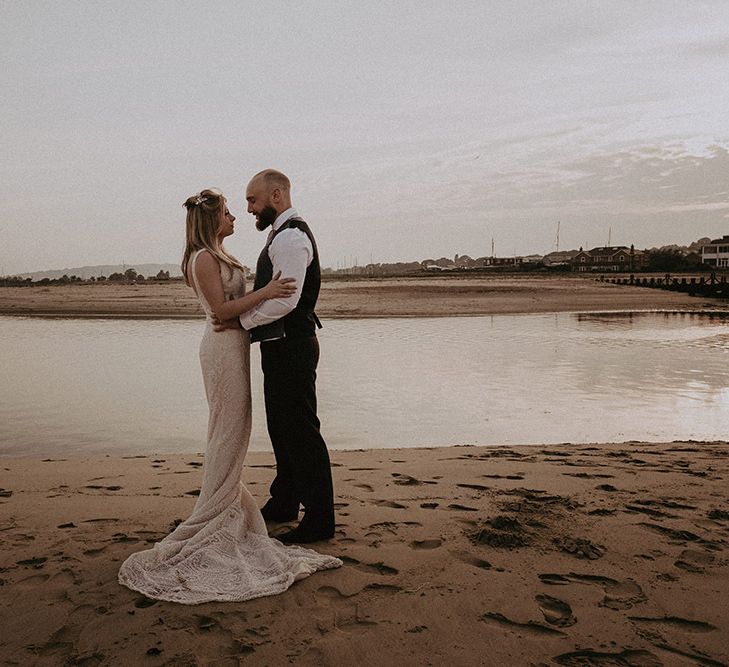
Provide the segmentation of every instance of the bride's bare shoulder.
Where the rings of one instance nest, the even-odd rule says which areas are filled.
[[[219,273],[219,262],[215,256],[206,249],[202,249],[195,252],[187,268],[188,277],[192,279],[193,275],[198,281],[204,280],[209,276],[213,274]],[[188,280],[189,284],[194,285],[194,281]]]
[[[197,251],[194,264],[195,271],[197,272],[209,270],[213,268],[219,268],[219,261],[208,249],[202,249]]]

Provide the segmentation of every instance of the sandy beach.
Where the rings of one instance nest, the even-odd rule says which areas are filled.
[[[145,599],[116,583],[117,568],[127,555],[159,539],[190,512],[201,478],[202,454],[45,460],[3,459],[0,487],[1,662],[8,665],[367,665],[720,665],[729,663],[729,623],[725,608],[729,587],[729,562],[725,556],[729,534],[729,442],[645,444],[632,442],[616,445],[480,447],[332,452],[338,513],[336,538],[315,548],[342,558],[345,566],[298,581],[286,594],[237,604],[210,603],[188,607]],[[272,474],[272,455],[251,452],[244,473],[245,484],[262,503]]]
[[[384,279],[328,280],[323,281],[317,311],[321,318],[410,317],[562,312],[593,310],[703,310],[729,310],[729,304],[726,300],[692,297],[684,293],[599,282],[592,276],[567,276],[551,277],[535,275],[513,276],[462,277],[458,276]],[[179,318],[203,317],[203,313],[192,290],[180,281],[163,284],[120,285],[116,284],[83,284],[62,286],[0,287],[0,315],[88,317]]]

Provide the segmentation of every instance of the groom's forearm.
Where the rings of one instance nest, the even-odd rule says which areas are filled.
[[[255,308],[242,314],[239,319],[242,327],[247,330],[270,323],[282,318],[293,310],[298,303],[301,293],[300,289],[291,297],[267,300]]]
[[[295,247],[288,246],[285,253],[270,252],[273,265],[273,276],[280,271],[282,277],[294,278],[296,282],[296,291],[290,297],[266,300],[254,308],[242,314],[239,319],[243,328],[249,330],[259,326],[265,325],[280,319],[292,311],[297,305],[301,296],[307,268],[310,258],[307,248],[303,244]]]

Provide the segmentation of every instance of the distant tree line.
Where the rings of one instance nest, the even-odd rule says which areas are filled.
[[[707,270],[711,267],[705,267],[695,255],[688,255],[675,248],[665,248],[663,249],[653,250],[648,253],[648,261],[647,270],[653,272],[671,272],[692,271],[705,269]]]
[[[85,284],[92,283],[111,283],[134,284],[143,282],[169,281],[174,279],[170,277],[169,271],[160,270],[156,275],[147,277],[139,273],[133,268],[129,268],[123,273],[116,272],[112,273],[108,276],[89,277],[87,280],[75,275],[69,276],[65,274],[59,278],[44,278],[34,281],[31,277],[10,276],[0,277],[0,286],[21,286],[40,285],[44,286],[57,285]]]

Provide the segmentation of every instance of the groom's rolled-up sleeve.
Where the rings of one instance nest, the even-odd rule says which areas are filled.
[[[283,317],[292,311],[299,302],[307,269],[313,257],[313,251],[311,243],[305,233],[298,229],[290,228],[279,233],[269,247],[269,256],[272,262],[274,277],[280,270],[282,278],[294,278],[296,282],[296,290],[291,296],[284,298],[270,299],[263,302],[251,310],[242,314],[239,319],[243,328],[247,330],[273,322]]]

